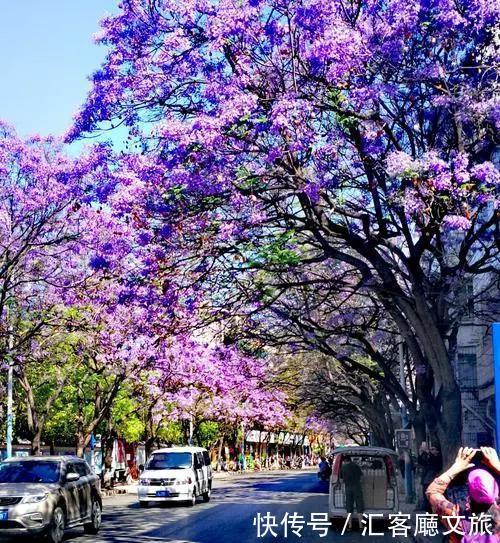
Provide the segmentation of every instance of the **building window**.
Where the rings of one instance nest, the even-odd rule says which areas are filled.
[[[490,447],[494,446],[493,440],[493,436],[491,432],[479,432],[477,435],[477,446],[481,447],[482,446],[486,446]]]
[[[458,353],[458,382],[459,386],[462,391],[466,390],[477,389],[477,375],[476,366],[477,364],[476,355],[471,353]]]
[[[478,436],[477,432],[466,432],[468,433],[463,433],[462,437],[462,441],[464,446],[472,447],[476,447],[478,446],[477,442],[477,438]]]
[[[459,287],[458,295],[458,299],[459,309],[462,314],[464,319],[472,319],[474,316],[475,307],[474,306],[474,291],[472,279],[469,279]]]

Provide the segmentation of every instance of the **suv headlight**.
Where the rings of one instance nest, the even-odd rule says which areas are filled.
[[[42,495],[35,495],[27,496],[23,497],[21,503],[27,504],[34,503],[38,503],[44,501],[48,496],[48,494],[44,494]]]
[[[150,485],[150,480],[146,478],[140,478],[139,481],[139,485],[146,486]]]
[[[176,485],[182,485],[191,484],[192,480],[190,477],[186,477],[188,478],[178,479],[175,482]]]

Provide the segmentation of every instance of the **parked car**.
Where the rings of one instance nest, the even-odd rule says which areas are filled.
[[[85,532],[91,534],[97,534],[101,524],[102,503],[99,477],[93,474],[85,461],[75,457],[64,456],[60,457],[53,456],[29,457],[11,458],[0,463],[0,536],[29,535],[46,536],[48,543],[60,543],[63,539],[65,529],[83,525]]]
[[[139,466],[142,471],[139,479],[138,490],[139,505],[146,508],[150,502],[164,502],[168,501],[181,502],[187,502],[191,505],[195,505],[197,499],[200,495],[206,503],[210,500],[212,484],[212,470],[208,450],[198,447],[172,447],[155,451],[148,460],[145,466]]]
[[[394,450],[376,447],[368,447],[355,446],[351,447],[336,448],[333,452],[332,474],[330,479],[329,498],[329,516],[332,523],[346,519],[347,515],[345,499],[345,484],[341,477],[341,468],[344,460],[348,455],[351,460],[359,465],[363,473],[361,482],[365,507],[364,512],[368,514],[382,514],[386,520],[389,514],[398,513],[399,507],[399,500],[397,476],[395,468],[397,460],[397,454]]]

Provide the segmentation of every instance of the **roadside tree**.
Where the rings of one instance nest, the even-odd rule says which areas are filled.
[[[127,211],[151,238],[144,244],[163,249],[164,255],[145,263],[155,272],[175,249],[179,260],[193,264],[183,280],[190,283],[231,264],[236,276],[251,255],[268,253],[265,248],[280,246],[280,264],[330,262],[334,266],[344,263],[355,269],[363,286],[370,288],[399,330],[415,365],[417,376],[435,379],[434,395],[423,410],[427,423],[435,427],[443,451],[452,458],[460,443],[462,405],[453,367],[461,310],[455,299],[468,281],[496,274],[499,257],[492,238],[498,234],[498,210],[495,201],[500,176],[491,159],[495,149],[494,60],[494,25],[498,18],[498,4],[478,1],[467,4],[392,0],[382,4],[368,0],[321,2],[259,0],[174,3],[131,0],[122,3],[121,12],[105,20],[99,40],[110,48],[105,63],[93,76],[93,87],[69,137],[124,123],[142,152],[123,157],[123,172],[135,172],[134,191],[143,195]],[[166,292],[179,292],[179,285],[168,284]]]

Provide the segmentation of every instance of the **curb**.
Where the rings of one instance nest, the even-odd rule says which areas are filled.
[[[125,488],[115,488],[111,489],[101,489],[101,494],[103,498],[110,497],[117,495],[129,494],[134,493],[134,490]]]

